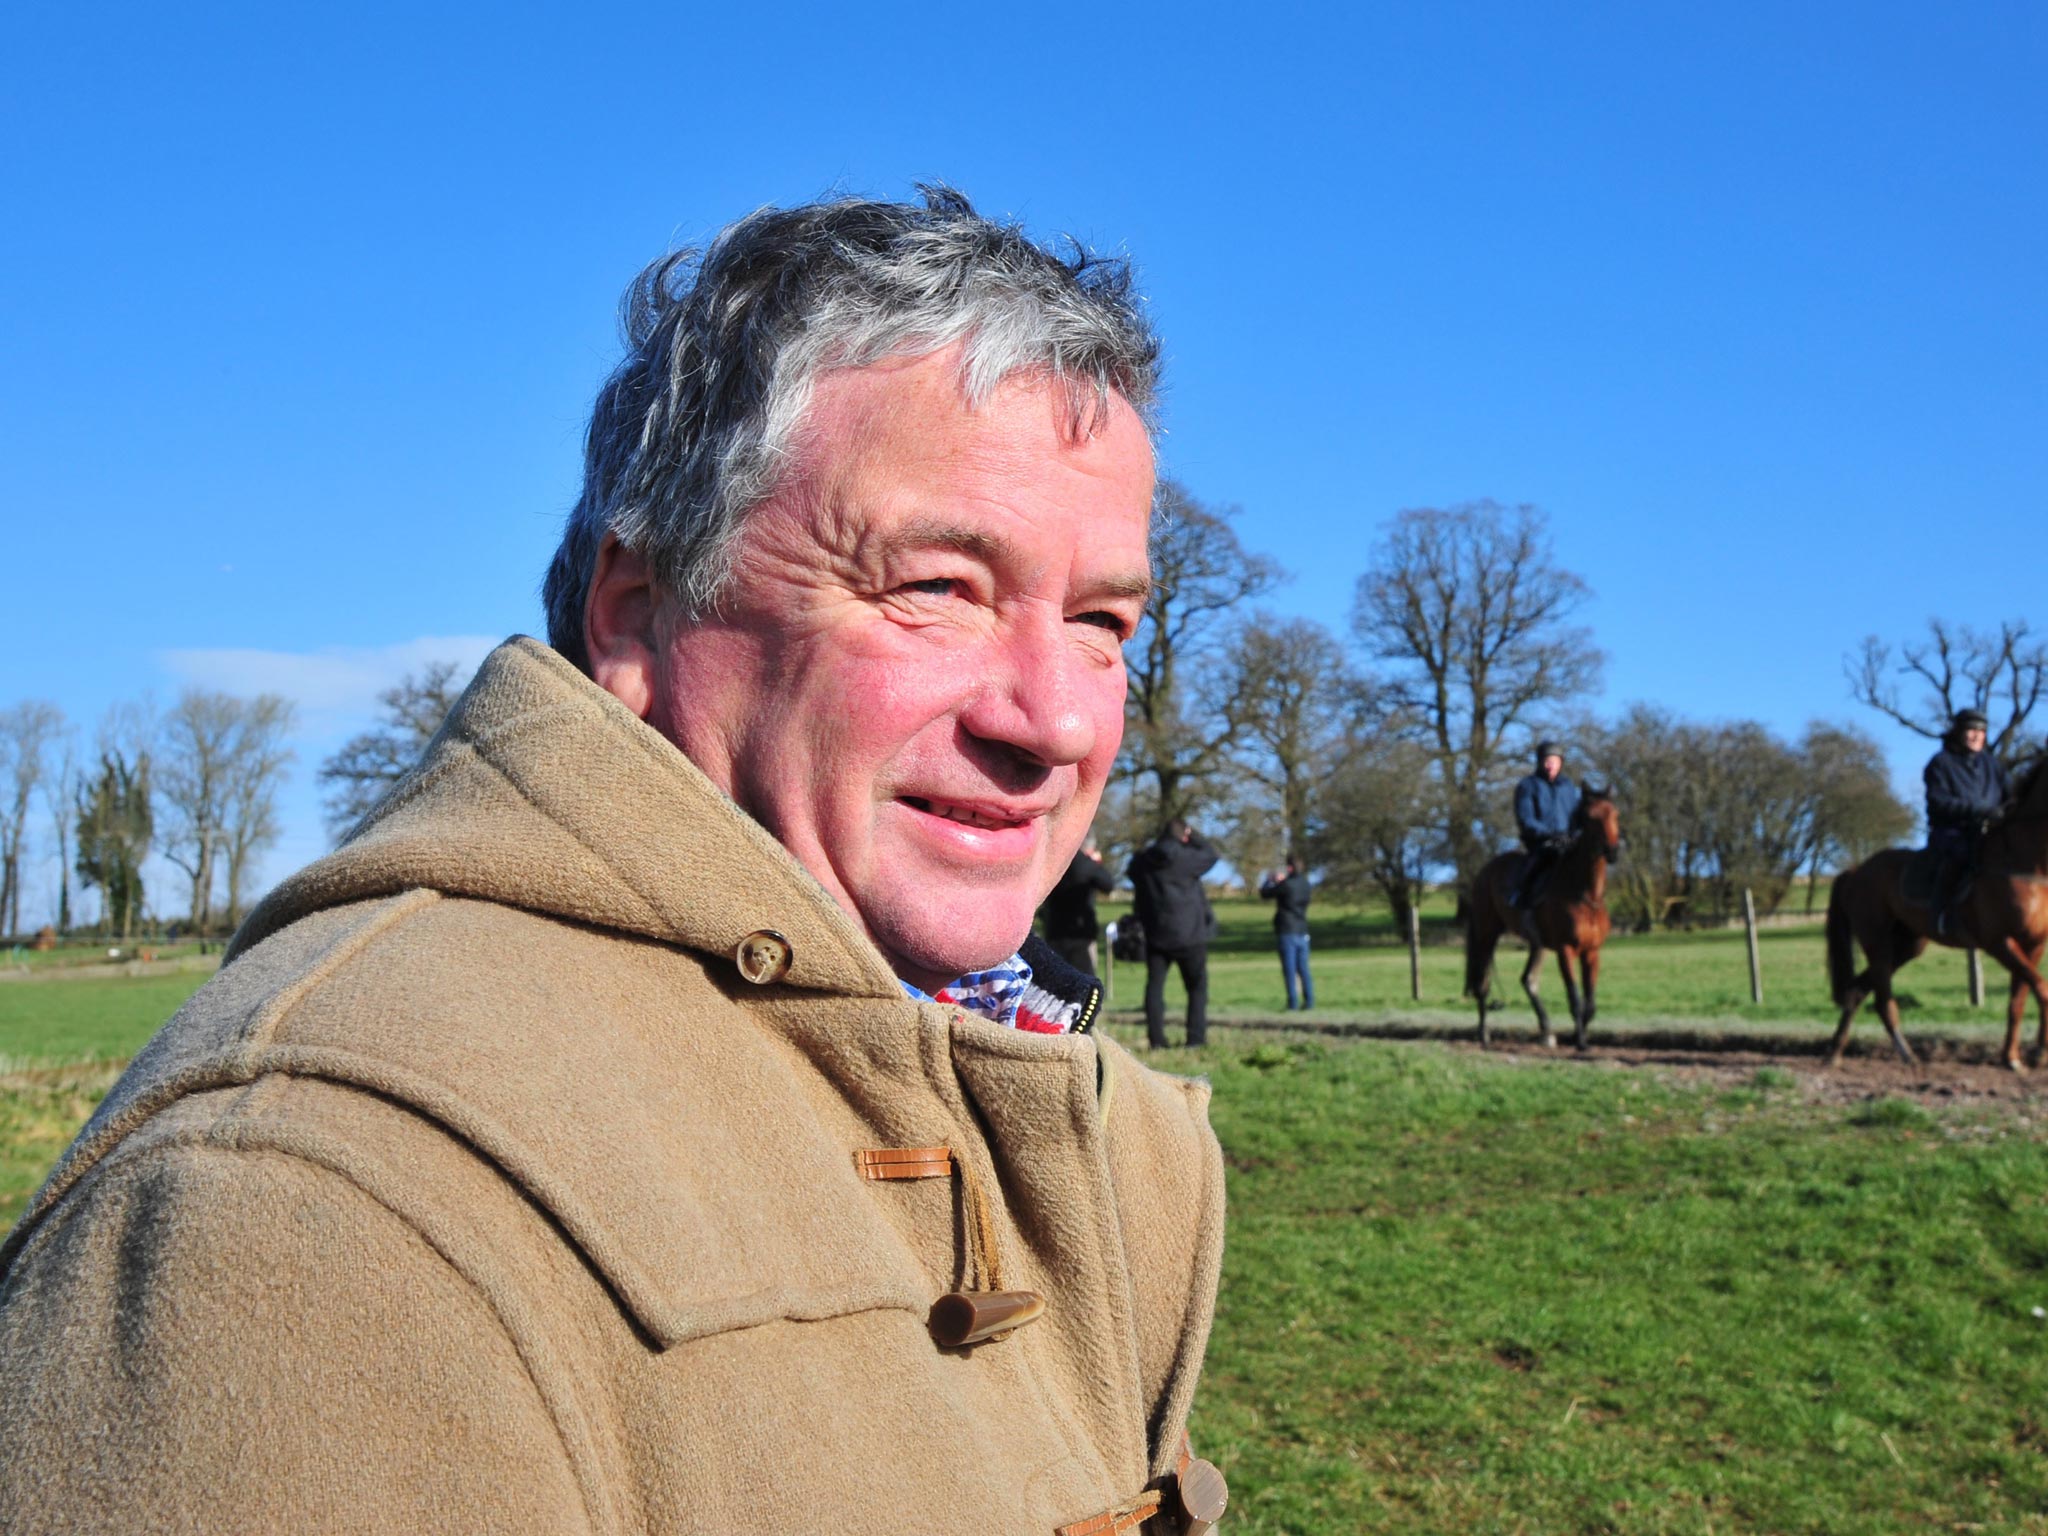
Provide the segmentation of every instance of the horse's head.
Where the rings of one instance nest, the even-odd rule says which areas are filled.
[[[1574,830],[1579,833],[1591,830],[1597,833],[1601,841],[1601,852],[1610,863],[1617,861],[1621,855],[1622,843],[1616,808],[1607,788],[1588,785],[1582,788],[1580,804],[1574,814]]]
[[[2020,769],[2018,781],[2004,810],[2004,820],[2034,820],[2048,818],[2048,746],[2043,752]]]

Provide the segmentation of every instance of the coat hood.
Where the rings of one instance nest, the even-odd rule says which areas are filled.
[[[418,763],[331,854],[283,881],[254,908],[229,948],[229,962],[280,929],[322,909],[422,888],[489,901],[731,959],[745,940],[767,929],[784,938],[791,956],[788,985],[858,996],[900,998],[901,988],[878,951],[824,889],[765,828],[746,815],[704,815],[707,802],[732,803],[686,756],[553,650],[532,638],[517,635],[489,655]]]

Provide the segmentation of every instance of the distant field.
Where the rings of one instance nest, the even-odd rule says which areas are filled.
[[[0,1071],[127,1058],[210,977],[205,971],[160,976],[22,980],[0,983]]]

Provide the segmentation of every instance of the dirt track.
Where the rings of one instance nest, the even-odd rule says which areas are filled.
[[[1910,1067],[1891,1053],[1849,1055],[1835,1068],[1826,1068],[1824,1056],[1811,1053],[1784,1054],[1755,1048],[1752,1041],[1734,1041],[1719,1049],[1676,1049],[1596,1042],[1582,1056],[1564,1045],[1553,1053],[1521,1041],[1491,1053],[1529,1058],[1584,1062],[1589,1065],[1656,1068],[1682,1079],[1716,1079],[1733,1088],[1753,1078],[1759,1068],[1770,1065],[1795,1075],[1802,1095],[1810,1101],[1844,1103],[1883,1097],[1909,1098],[1929,1104],[2006,1105],[2030,1117],[2048,1117],[2048,1071],[2015,1074],[1999,1063],[1995,1049],[1968,1042],[1930,1040],[1915,1044],[1923,1062]],[[1476,1044],[1455,1047],[1477,1052]]]
[[[1741,1086],[1767,1065],[1795,1075],[1801,1094],[1812,1102],[1851,1103],[1881,1097],[1906,1097],[1928,1104],[2006,1106],[2030,1119],[2048,1120],[2048,1067],[2016,1075],[2000,1062],[2001,1039],[1906,1033],[1921,1063],[1909,1066],[1897,1057],[1879,1028],[1865,1028],[1852,1037],[1848,1053],[1838,1067],[1825,1067],[1828,1033],[1720,1032],[1707,1025],[1606,1026],[1596,1022],[1587,1052],[1572,1051],[1567,1033],[1554,1050],[1541,1047],[1532,1028],[1497,1027],[1489,1055],[1508,1061],[1579,1063],[1592,1067],[1657,1069],[1677,1078]],[[1218,1019],[1217,1028],[1271,1029],[1381,1039],[1433,1040],[1460,1052],[1480,1053],[1470,1026],[1449,1027],[1439,1019],[1394,1018],[1378,1022],[1307,1021],[1282,1017],[1267,1019]]]

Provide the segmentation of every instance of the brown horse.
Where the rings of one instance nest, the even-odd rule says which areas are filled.
[[[1936,937],[1936,913],[1926,902],[1908,899],[1906,874],[1915,850],[1887,849],[1837,877],[1830,898],[1827,922],[1827,950],[1833,1000],[1842,1010],[1829,1055],[1829,1066],[1841,1059],[1856,1011],[1870,997],[1898,1052],[1910,1064],[1916,1059],[1900,1031],[1892,979],[1897,970],[1921,954],[1929,942],[1983,950],[2006,969],[2010,979],[2004,1064],[2016,1072],[2025,1070],[2018,1043],[2030,992],[2042,1015],[2035,1062],[2048,1052],[2048,984],[2041,973],[2044,948],[2048,948],[2048,757],[2025,774],[2007,809],[1982,837],[1976,875],[1958,903],[1954,930]],[[1862,972],[1855,970],[1855,947],[1860,945],[1868,963]]]
[[[1483,866],[1474,882],[1466,936],[1466,994],[1479,1002],[1479,1044],[1489,1045],[1488,995],[1495,949],[1505,934],[1517,934],[1532,945],[1520,981],[1535,1011],[1544,1046],[1555,1046],[1555,1036],[1536,984],[1545,950],[1555,950],[1575,1028],[1575,1048],[1584,1050],[1595,1007],[1600,948],[1611,928],[1604,899],[1607,865],[1620,856],[1620,836],[1615,806],[1604,789],[1586,788],[1573,820],[1573,841],[1558,861],[1540,898],[1525,912],[1510,908],[1508,899],[1526,854],[1504,853]]]

